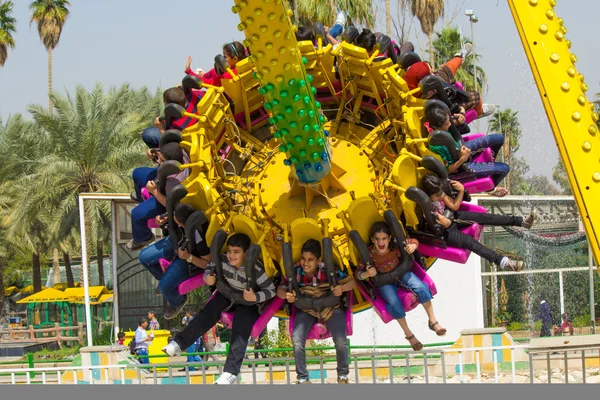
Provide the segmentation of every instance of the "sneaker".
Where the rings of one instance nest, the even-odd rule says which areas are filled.
[[[346,25],[347,19],[346,14],[342,11],[340,11],[337,15],[334,25],[337,24],[341,25],[343,27],[347,26]]]
[[[179,306],[175,308],[170,306],[168,308],[165,312],[163,316],[165,320],[169,320],[175,318],[183,309],[187,304],[189,300],[189,297],[185,294],[183,303]]]
[[[161,349],[163,352],[169,356],[173,357],[178,355],[182,352],[179,346],[175,341],[171,341],[170,343]]]
[[[487,117],[491,115],[496,111],[496,107],[494,104],[490,104],[484,103],[482,106],[482,114],[476,118],[478,119]]]
[[[237,381],[237,376],[227,372],[224,372],[215,382],[215,384],[233,384]]]
[[[457,57],[461,57],[464,60],[467,56],[471,54],[472,50],[473,47],[471,43],[465,43],[461,48],[461,50],[453,56]]]
[[[130,197],[134,202],[139,203],[141,202],[137,199],[137,195],[135,191],[134,191],[130,193]]]
[[[162,296],[162,294],[159,287],[158,286],[155,290],[155,295],[158,296]]]
[[[312,382],[310,380],[306,379],[300,379],[296,381],[295,384],[312,384]]]
[[[338,384],[348,384],[349,382],[348,376],[339,376],[337,379]]]
[[[523,218],[522,227],[529,229],[532,227],[535,222],[537,214],[536,210],[534,209],[529,215]]]
[[[152,232],[151,235],[150,239],[140,243],[135,242],[133,238],[126,244],[126,248],[131,251],[134,251],[142,248],[151,243],[155,240],[155,236]]]

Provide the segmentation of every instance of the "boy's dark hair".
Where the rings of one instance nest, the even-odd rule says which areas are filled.
[[[160,148],[160,152],[165,156],[166,160],[174,160],[180,162],[178,163],[183,163],[183,151],[181,147],[178,143],[172,142],[164,145]]]
[[[226,55],[231,58],[237,57],[239,61],[243,60],[243,59],[247,58],[246,49],[242,43],[235,41],[230,43],[223,45],[223,51],[224,55]]]
[[[356,46],[364,48],[368,53],[371,53],[375,47],[377,40],[376,35],[368,29],[364,29],[357,37],[354,42]]]
[[[321,243],[318,241],[314,239],[308,239],[303,245],[301,249],[301,253],[308,252],[313,254],[317,259],[321,257]]]
[[[186,98],[183,89],[178,87],[174,87],[166,90],[163,94],[163,101],[165,105],[172,103],[178,104],[182,107],[186,107]]]
[[[156,311],[151,310],[147,311],[147,314],[151,314],[155,315],[156,313],[154,312]]]
[[[429,196],[437,194],[443,191],[443,186],[441,181],[437,175],[433,174],[427,174],[422,178],[421,182],[424,192]]]
[[[143,317],[139,319],[138,327],[139,326],[140,326],[144,324],[144,322],[148,322],[147,318]]]
[[[228,246],[237,247],[241,247],[244,251],[244,252],[248,251],[249,248],[251,244],[251,240],[250,239],[247,235],[240,233],[235,233],[227,240],[227,244]]]
[[[297,41],[308,41],[315,42],[316,38],[314,33],[312,29],[306,26],[301,26],[297,28],[299,29],[296,33],[296,37]]]
[[[187,204],[179,203],[175,208],[174,213],[175,217],[180,223],[185,225],[186,222],[190,215],[191,216],[195,211],[195,210],[191,205]]]
[[[425,121],[429,123],[431,129],[435,130],[442,127],[446,121],[446,118],[450,117],[447,111],[441,108],[437,107],[432,108],[427,110],[424,116]]]
[[[125,337],[125,333],[123,332],[118,332],[117,337],[120,339]]]

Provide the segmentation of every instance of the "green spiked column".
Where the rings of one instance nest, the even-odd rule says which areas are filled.
[[[280,142],[279,149],[287,155],[284,164],[293,168],[299,181],[306,183],[319,182],[328,175],[331,169],[330,154],[327,138],[329,133],[322,128],[327,119],[321,113],[321,104],[315,100],[316,89],[311,85],[312,77],[306,73],[304,66],[306,61],[298,50],[294,30],[290,17],[292,13],[285,0],[236,0],[232,9],[240,18],[239,30],[245,32],[246,38],[243,43],[251,52],[250,58],[256,67],[255,78],[260,80],[261,86],[259,90],[265,100],[264,107],[270,115],[269,121],[274,130],[274,135]]]

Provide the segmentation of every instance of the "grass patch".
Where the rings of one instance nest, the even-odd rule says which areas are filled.
[[[57,360],[61,360],[65,359],[74,358],[79,352],[79,346],[75,347],[67,347],[57,350],[52,350],[44,349],[40,351],[33,353],[32,352],[34,361]],[[28,361],[27,354],[20,359],[20,361],[26,362]]]

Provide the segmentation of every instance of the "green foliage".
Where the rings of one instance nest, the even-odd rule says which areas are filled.
[[[586,314],[575,317],[572,321],[572,324],[574,327],[581,328],[585,327],[590,326],[591,320],[590,314],[586,312]]]
[[[295,0],[292,6],[297,12],[297,16],[301,24],[311,25],[315,22],[321,22],[326,26],[332,26],[336,18],[337,10],[344,10],[354,22],[360,24],[364,24],[368,27],[372,27],[375,22],[375,14],[373,11],[373,0],[329,0],[325,1],[303,0]]]
[[[458,26],[444,26],[441,31],[435,33],[436,38],[433,41],[433,52],[437,63],[441,65],[454,57],[455,54],[461,49],[462,43],[470,43],[470,40],[461,36]],[[456,75],[456,80],[461,82],[467,90],[472,90],[476,88],[479,92],[484,93],[483,89],[487,89],[487,75],[483,69],[478,66],[481,55],[471,53],[463,62]],[[475,83],[475,71],[477,71],[477,89]]]
[[[0,3],[0,67],[5,64],[8,54],[8,48],[15,48],[16,44],[13,35],[16,31],[16,19],[12,16],[13,12],[13,1],[1,1]]]
[[[571,186],[568,179],[564,164],[560,158],[554,168],[553,173],[553,179],[556,184],[562,189],[563,194],[568,195],[572,195],[572,191]]]
[[[80,346],[78,345],[73,347],[64,347],[58,350],[53,350],[43,349],[40,351],[33,353],[33,357],[34,361],[47,360],[61,360],[73,358],[75,356],[79,353]],[[27,361],[27,354],[18,361]]]
[[[512,322],[508,325],[507,330],[510,331],[526,331],[530,329],[530,325],[526,323],[518,322]]]
[[[94,335],[93,340],[93,346],[106,346],[110,345],[114,343],[114,329],[111,323],[110,325],[105,326],[99,334]]]

